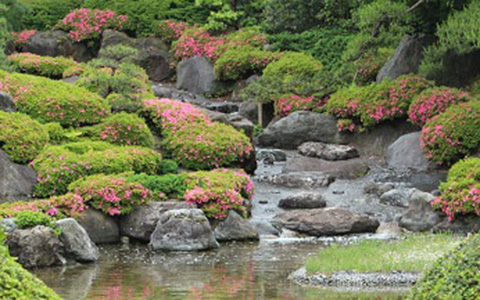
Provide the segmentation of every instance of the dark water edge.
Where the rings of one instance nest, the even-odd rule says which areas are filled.
[[[70,266],[58,268],[37,269],[34,273],[66,300],[101,299],[253,299],[309,299],[401,299],[406,295],[405,290],[401,291],[396,290],[384,292],[376,291],[359,293],[355,290],[351,291],[301,287],[286,279],[290,273],[302,266],[306,257],[316,254],[323,245],[320,241],[291,239],[263,239],[259,242],[223,244],[219,250],[203,252],[150,253],[145,245],[130,245],[128,249],[121,246],[104,246],[101,250],[101,260],[96,264]]]

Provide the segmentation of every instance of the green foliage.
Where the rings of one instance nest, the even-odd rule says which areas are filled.
[[[16,218],[15,223],[19,229],[23,229],[32,228],[36,226],[45,226],[50,228],[57,232],[57,235],[61,233],[54,223],[52,219],[46,214],[42,212],[24,211],[25,212],[20,212],[14,217]]]
[[[52,144],[61,144],[66,142],[70,139],[69,136],[69,132],[65,129],[58,123],[48,123],[43,126],[43,127],[48,133],[49,139],[49,143]]]
[[[34,161],[34,168],[37,172],[38,176],[38,182],[35,188],[35,195],[38,197],[45,197],[53,195],[60,195],[65,193],[69,184],[85,176],[102,173],[105,174],[117,174],[132,171],[136,173],[156,174],[159,173],[161,162],[161,155],[151,149],[137,146],[115,146],[111,144],[103,142],[93,142],[88,141],[47,147]]]
[[[102,48],[99,52],[99,57],[103,57],[104,58],[113,60],[119,63],[127,62],[129,63],[133,63],[134,59],[136,58],[138,54],[138,50],[137,49],[127,45],[117,44],[104,48]]]
[[[137,145],[152,148],[154,144],[153,135],[143,119],[136,115],[123,112],[122,113],[114,114],[104,119],[101,123],[89,128],[82,129],[85,135],[89,137],[90,139],[98,141],[105,141],[113,144],[122,145]]]
[[[0,148],[7,153],[12,161],[19,163],[27,163],[31,161],[39,154],[49,141],[49,135],[47,131],[39,122],[32,120],[29,116],[19,113],[7,113],[0,110]]]
[[[267,79],[270,78],[281,78],[284,84],[288,84],[288,82],[293,80],[297,76],[308,76],[313,77],[322,69],[322,65],[319,61],[314,59],[311,55],[295,52],[286,52],[281,58],[273,63],[269,64],[264,71],[264,75]]]
[[[160,170],[159,172],[160,174],[177,173],[178,171],[178,165],[176,161],[175,160],[167,159],[163,159],[160,166]]]
[[[427,300],[432,299],[447,300],[470,300],[477,299],[480,292],[479,278],[480,274],[479,258],[480,236],[477,234],[467,239],[458,247],[436,261],[432,268],[424,274],[423,278],[413,287],[409,299],[414,300]]]
[[[43,76],[48,77],[54,79],[59,79],[63,77],[63,73],[68,69],[78,67],[78,63],[71,58],[59,57],[55,57],[41,56],[29,53],[19,53],[8,56],[8,61],[12,64],[15,69],[15,71],[29,74]]]
[[[128,176],[127,179],[130,182],[138,183],[142,185],[154,193],[154,195],[159,195],[159,198],[174,199],[180,199],[184,195],[186,191],[186,187],[185,183],[186,175],[184,174],[168,174],[160,176],[152,176],[144,174],[136,174],[138,175]]]
[[[25,1],[26,3],[27,11],[23,17],[22,22],[26,28],[41,30],[51,29],[70,12],[82,6],[83,0],[33,0]]]
[[[75,126],[98,123],[102,119],[110,114],[110,107],[106,101],[97,95],[82,88],[76,87],[64,82],[49,79],[25,74],[11,73],[0,71],[0,83],[5,91],[9,92],[12,96],[19,111],[27,114],[41,122],[57,122],[64,126]]]
[[[27,11],[27,8],[21,0],[2,0],[0,3],[0,17],[5,18],[9,30],[14,31],[20,31],[23,27],[23,18]]]
[[[429,159],[438,164],[448,165],[453,163],[475,151],[480,143],[480,103],[477,99],[469,102],[451,106],[444,112],[427,121],[422,131],[422,141],[423,149]]]

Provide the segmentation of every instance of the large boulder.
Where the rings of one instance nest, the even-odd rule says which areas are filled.
[[[423,53],[424,49],[435,41],[435,37],[427,35],[423,35],[419,36],[407,36],[402,40],[392,56],[381,69],[377,76],[377,83],[386,80],[393,80],[403,75],[413,73],[417,73],[423,57]]]
[[[422,149],[420,141],[421,136],[421,132],[414,132],[402,136],[389,146],[387,150],[387,162],[391,167],[400,169],[405,168],[409,168],[418,171],[424,171],[428,170],[431,165]]]
[[[242,116],[246,118],[255,124],[258,124],[258,105],[256,102],[250,101],[246,101],[239,104],[238,107],[239,108],[238,113]]]
[[[346,160],[359,157],[359,153],[354,147],[343,145],[327,144],[319,142],[306,142],[299,146],[298,150],[300,154],[305,156],[323,159],[329,161]]]
[[[385,205],[390,205],[407,208],[410,204],[410,200],[413,193],[418,190],[411,188],[397,188],[388,191],[384,193],[380,196],[380,203],[387,204]]]
[[[335,180],[335,177],[325,174],[321,172],[292,172],[290,173],[277,174],[269,175],[262,175],[257,178],[258,181],[280,186],[291,188],[310,188],[308,189],[327,187]]]
[[[37,268],[54,266],[64,264],[64,259],[60,253],[62,247],[61,243],[53,229],[43,226],[38,226],[28,229],[16,229],[7,236],[6,243],[12,256],[17,257],[17,261],[26,268]]]
[[[180,62],[177,66],[177,78],[176,87],[179,89],[183,89],[193,93],[200,94],[211,93],[214,91],[216,83],[213,65],[204,57],[196,56]]]
[[[411,195],[409,199],[409,207],[407,212],[403,214],[399,221],[400,226],[411,231],[418,232],[428,231],[430,230],[441,221],[440,217],[438,215],[432,208],[429,203],[436,198],[432,195],[418,190],[415,190]]]
[[[264,132],[257,137],[257,145],[263,147],[274,147],[284,149],[295,149],[303,143],[311,141],[316,142],[331,143],[335,144],[341,142],[341,138],[337,128],[337,122],[334,117],[322,114],[306,111],[297,111],[288,116],[268,125]]]
[[[96,244],[101,244],[116,243],[120,241],[120,235],[118,226],[116,222],[110,217],[104,214],[97,210],[90,208],[82,215],[77,219],[79,223],[86,231],[91,240]]]
[[[10,94],[4,92],[0,92],[0,111],[11,112],[13,112],[17,111],[13,99]]]
[[[321,172],[327,175],[329,175],[338,179],[356,179],[366,174],[370,170],[365,160],[358,158],[341,161],[330,161],[314,158],[301,156],[297,156],[287,161],[282,171],[285,173],[296,172],[294,173],[303,172]]]
[[[145,69],[150,79],[154,81],[162,81],[170,76],[170,68],[169,63],[170,59],[167,46],[159,39],[154,37],[147,37],[134,39],[129,37],[124,33],[107,29],[103,34],[101,49],[118,44],[131,46],[138,50],[138,55],[133,61],[138,65]]]
[[[191,208],[195,208],[194,205],[183,202],[168,201],[166,202],[151,202],[145,205],[137,206],[128,214],[120,218],[119,226],[121,234],[145,242],[149,242],[152,234],[153,233],[162,214],[171,209]]]
[[[219,223],[216,227],[214,231],[214,235],[217,241],[222,242],[234,241],[257,240],[259,239],[259,235],[255,227],[237,213],[231,209],[227,218]]]
[[[280,200],[278,206],[284,209],[309,209],[324,208],[326,205],[326,201],[321,193],[313,192],[303,192],[301,193],[292,195]]]
[[[99,251],[96,245],[92,241],[88,235],[86,231],[76,220],[72,218],[58,220],[55,224],[61,231],[60,240],[63,243],[65,251],[65,256],[70,257],[75,260],[79,262],[96,262],[99,258]]]
[[[202,211],[198,209],[176,209],[165,212],[161,217],[151,237],[150,246],[152,250],[181,251],[193,251],[213,249],[219,247],[218,241],[216,241],[209,222]]]
[[[35,185],[37,176],[35,171],[31,167],[16,164],[11,161],[6,153],[0,150],[0,203],[21,200],[26,200],[32,194],[34,185]]]
[[[271,223],[278,228],[282,228],[314,236],[330,236],[360,233],[375,232],[379,226],[379,222],[365,215],[357,214],[342,208],[323,208],[325,209],[302,210],[295,210],[289,211],[276,215]]]

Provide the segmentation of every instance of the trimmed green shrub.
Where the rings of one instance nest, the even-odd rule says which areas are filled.
[[[3,90],[9,92],[12,96],[19,111],[27,114],[41,122],[57,122],[64,126],[77,126],[97,123],[110,114],[110,107],[106,100],[82,88],[76,87],[61,81],[56,81],[46,78],[23,74],[15,73],[7,73],[0,70],[0,85]]]
[[[27,163],[33,160],[43,149],[49,141],[49,135],[46,129],[38,122],[32,119],[28,116],[20,113],[7,113],[0,110],[0,146],[9,156],[12,161],[19,163]]]
[[[140,184],[129,182],[120,175],[111,175],[97,174],[80,179],[72,183],[68,186],[68,190],[78,195],[82,198],[84,203],[88,203],[93,207],[111,216],[122,215],[128,214],[132,210],[134,206],[145,204],[154,200],[153,193]]]
[[[289,82],[293,78],[296,76],[301,76],[312,77],[316,75],[322,68],[321,62],[315,59],[310,55],[302,53],[296,52],[286,52],[281,58],[274,62],[268,65],[264,71],[264,76],[267,78],[281,78],[284,84]]]
[[[17,53],[9,56],[8,60],[14,67],[16,71],[29,74],[42,76],[47,77],[54,79],[58,79],[62,78],[65,71],[71,68],[78,67],[79,64],[70,58],[61,57],[57,57],[41,56],[29,53]]]
[[[420,126],[422,126],[431,118],[443,112],[452,105],[458,103],[466,102],[471,99],[468,94],[456,89],[445,87],[437,87],[435,88],[431,88],[424,91],[418,96],[414,100],[409,109],[409,117],[411,122]]]
[[[217,78],[223,81],[244,79],[251,75],[260,74],[270,62],[277,60],[281,56],[280,54],[254,48],[250,46],[245,46],[231,49],[222,54],[218,60],[216,61],[214,70]]]
[[[168,174],[160,176],[153,176],[145,174],[137,174],[137,175],[126,176],[128,182],[138,183],[142,185],[151,191],[161,199],[180,199],[185,194],[186,188],[185,182],[186,174]]]
[[[103,142],[90,142],[88,141],[48,147],[34,160],[34,168],[37,172],[38,176],[35,188],[35,196],[40,197],[44,197],[64,194],[67,190],[67,186],[72,182],[77,180],[82,177],[99,173],[108,174],[117,174],[132,171],[136,173],[158,174],[161,163],[161,155],[151,149],[137,146],[115,146],[111,144]]]
[[[51,29],[71,11],[77,8],[81,7],[83,0],[28,0],[27,6],[28,8],[22,19],[22,22],[26,28],[31,28],[39,30]]]
[[[423,149],[429,159],[440,165],[448,165],[453,163],[475,151],[480,143],[480,101],[474,100],[469,102],[451,106],[444,112],[434,117],[428,121],[423,128],[421,139]]]
[[[432,203],[432,207],[436,209],[441,209],[447,216],[451,222],[457,214],[463,215],[470,214],[475,214],[480,216],[480,158],[469,158],[456,163],[449,171],[448,177],[446,182],[440,184],[441,196],[437,197]]]
[[[428,300],[432,299],[445,300],[472,300],[477,299],[480,294],[479,276],[480,272],[480,253],[478,250],[480,247],[480,235],[477,234],[468,238],[458,247],[443,257],[437,260],[431,269],[426,272],[422,278],[413,288],[409,297],[412,300]]]
[[[119,63],[123,63],[124,62],[129,63],[133,63],[138,54],[138,49],[132,47],[127,45],[119,44],[115,44],[117,45],[112,45],[105,48],[101,48],[99,52],[99,57],[113,60]]]
[[[122,112],[118,114],[114,114],[103,120],[103,122],[92,127],[82,129],[82,130],[86,136],[93,140],[99,140],[108,142],[113,144],[124,145],[137,145],[152,148],[154,145],[153,135],[143,119],[136,115]]]
[[[160,174],[177,173],[178,173],[178,166],[177,162],[171,159],[163,159],[160,166]]]
[[[62,127],[59,123],[48,123],[42,126],[48,133],[49,138],[49,142],[50,144],[54,144],[56,145],[64,143],[70,140],[69,136],[69,132]]]
[[[27,211],[23,211],[18,213],[15,217],[16,218],[15,223],[19,229],[23,229],[32,228],[36,226],[44,226],[48,227],[52,229],[58,234],[62,233],[55,225],[51,218],[46,214],[42,212]]]

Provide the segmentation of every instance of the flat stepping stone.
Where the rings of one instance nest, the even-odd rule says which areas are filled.
[[[269,183],[275,185],[292,188],[316,188],[327,187],[336,179],[333,176],[319,172],[293,172],[289,173],[285,173],[270,175],[259,176],[258,179],[261,182]]]
[[[345,160],[358,157],[360,156],[357,149],[353,147],[344,145],[329,144],[318,142],[306,142],[299,146],[298,149],[300,153],[305,156],[318,158],[330,161]]]
[[[313,192],[304,192],[302,193],[296,194],[280,200],[278,207],[286,209],[308,209],[323,208],[326,206],[326,202],[322,194]]]

